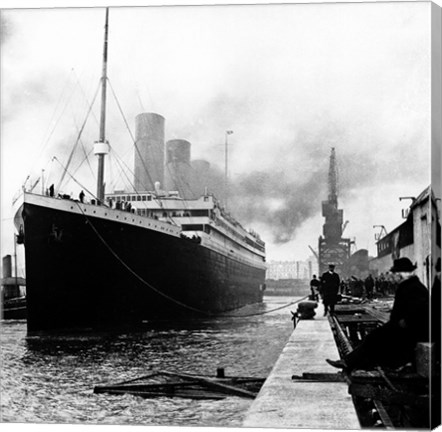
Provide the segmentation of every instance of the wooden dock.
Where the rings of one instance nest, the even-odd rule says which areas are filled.
[[[326,363],[325,358],[338,359],[339,355],[328,320],[323,314],[322,304],[318,305],[315,318],[311,320],[301,320],[293,332],[269,376],[245,417],[243,426],[248,427],[294,428],[305,429],[361,429],[351,397],[348,392],[348,384],[344,381],[332,380],[338,371]],[[292,375],[301,376],[305,374],[318,377],[323,375],[324,379],[308,380],[292,379]]]

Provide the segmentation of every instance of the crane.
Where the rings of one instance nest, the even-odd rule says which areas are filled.
[[[316,258],[317,259],[319,260],[319,257],[317,252],[309,245],[308,246],[310,250],[311,250],[313,254]]]

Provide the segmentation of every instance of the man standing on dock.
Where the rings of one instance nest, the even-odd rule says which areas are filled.
[[[329,268],[328,272],[323,273],[321,278],[322,286],[321,288],[324,307],[324,317],[329,312],[331,315],[334,314],[334,307],[338,300],[338,296],[340,284],[340,278],[338,274],[334,272],[335,265],[329,263]]]
[[[325,360],[334,367],[345,369],[349,371],[356,369],[370,369],[376,366],[398,367],[414,361],[416,346],[418,342],[427,342],[429,337],[429,293],[427,289],[414,274],[416,267],[407,257],[395,259],[391,272],[400,274],[402,279],[397,289],[395,298],[389,321],[385,324],[369,333],[359,346],[341,360]]]

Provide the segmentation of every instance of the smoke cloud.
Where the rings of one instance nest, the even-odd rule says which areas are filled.
[[[241,176],[235,183],[232,200],[232,207],[240,220],[249,224],[260,223],[266,224],[270,228],[273,235],[272,242],[278,244],[285,243],[295,238],[297,230],[303,222],[317,213],[320,206],[319,198],[324,190],[323,173],[317,172],[303,184],[287,178],[284,172],[279,172],[253,172],[248,175]]]

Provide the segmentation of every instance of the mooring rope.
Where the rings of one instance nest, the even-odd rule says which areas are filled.
[[[286,308],[306,299],[308,296],[302,298],[273,309],[255,313],[240,315],[232,315],[220,313],[216,314],[205,311],[186,304],[166,294],[148,282],[137,273],[115,252],[98,231],[87,215],[86,215],[78,202],[75,202],[86,219],[88,224],[100,240],[113,256],[135,277],[146,286],[159,295],[176,304],[182,307],[207,316],[214,317],[242,318],[267,314],[279,310]]]

